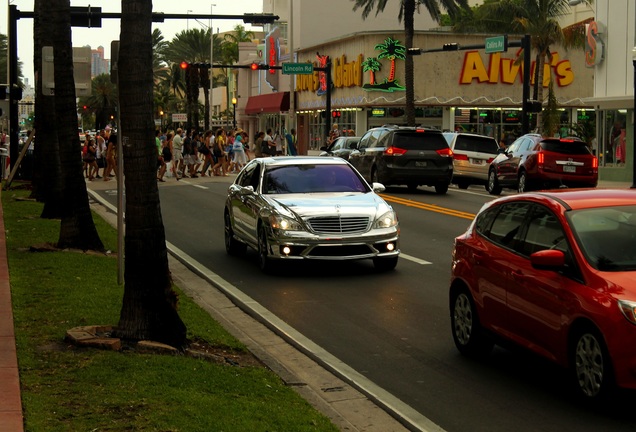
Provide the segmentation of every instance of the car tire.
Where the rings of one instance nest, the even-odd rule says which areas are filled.
[[[383,272],[390,271],[394,270],[397,265],[398,261],[397,255],[396,257],[384,258],[373,258],[373,263],[376,269],[377,270]]]
[[[527,192],[531,189],[528,186],[528,182],[527,175],[525,171],[521,171],[518,177],[518,185],[517,189],[518,193],[522,193]]]
[[[410,183],[406,185],[409,192],[415,192],[417,190],[418,186],[418,185],[414,183]]]
[[[371,177],[370,175],[371,183],[372,184],[378,182],[379,182],[378,173],[377,175],[377,170],[374,166],[371,171]]]
[[[445,194],[447,193],[449,186],[449,184],[447,183],[439,183],[441,184],[437,184],[433,187],[435,188],[436,194],[441,194],[439,195]]]
[[[486,186],[486,190],[492,195],[500,195],[502,190],[502,188],[499,184],[496,173],[495,173],[494,169],[489,170],[488,180]]]
[[[491,352],[494,343],[485,333],[480,323],[473,299],[466,288],[455,290],[450,302],[451,314],[451,329],[454,342],[459,352],[464,355],[472,357],[484,356]]]
[[[570,358],[571,374],[577,394],[585,400],[591,401],[604,399],[612,392],[614,385],[614,380],[610,357],[601,334],[596,328],[589,326],[577,331],[572,339],[572,343],[570,351]]]
[[[274,267],[272,260],[269,255],[269,246],[266,233],[265,228],[261,226],[258,230],[258,261],[260,270],[265,273],[270,273],[273,271]]]
[[[458,188],[461,189],[468,189],[468,188],[470,185],[470,183],[465,181],[458,181],[457,184]]]
[[[238,240],[234,235],[230,216],[228,212],[225,212],[224,219],[224,225],[225,244],[226,252],[231,255],[241,255],[245,254],[248,245]]]

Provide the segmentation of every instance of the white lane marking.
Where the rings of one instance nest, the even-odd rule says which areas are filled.
[[[433,263],[402,253],[400,253],[400,257],[409,260],[418,264],[425,265],[430,265]]]
[[[188,185],[202,189],[208,190],[208,187],[199,185],[198,184],[194,184],[188,181],[184,180],[180,180],[180,182]]]

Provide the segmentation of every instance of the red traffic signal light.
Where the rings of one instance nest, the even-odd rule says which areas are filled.
[[[180,68],[184,70],[188,68],[191,65],[187,62],[184,61],[180,63]]]
[[[335,118],[340,118],[341,116],[341,112],[339,111],[332,111],[332,117]]]
[[[87,110],[88,106],[87,105],[83,105],[83,109],[86,110]]]

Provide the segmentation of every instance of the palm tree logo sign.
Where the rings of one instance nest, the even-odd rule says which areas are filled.
[[[370,72],[370,82],[361,87],[368,91],[382,91],[386,92],[405,91],[405,87],[401,86],[395,78],[396,64],[396,59],[406,60],[406,47],[396,40],[388,36],[382,43],[375,46],[375,49],[381,51],[377,57],[368,57],[362,62],[363,72]],[[384,79],[381,83],[376,83],[376,72],[381,71],[381,64],[379,59],[390,59],[391,64],[389,77]]]

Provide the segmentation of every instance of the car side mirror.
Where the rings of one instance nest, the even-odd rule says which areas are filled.
[[[254,190],[253,186],[249,185],[249,186],[242,187],[239,192],[240,195],[243,196],[250,195],[254,194]]]
[[[375,182],[372,184],[372,188],[375,193],[380,193],[385,191],[386,189],[386,187],[381,183]]]
[[[323,146],[319,148],[321,149],[319,150],[323,151],[327,151],[328,147],[329,146]]]
[[[530,261],[532,266],[537,269],[542,270],[550,270],[557,271],[565,266],[565,255],[562,251],[554,249],[549,249],[536,252],[530,255]]]
[[[349,146],[350,150],[351,148],[352,150],[357,148],[357,144],[355,143],[351,143]]]
[[[506,149],[504,148],[499,148],[497,152],[499,154],[504,154],[506,153]]]

